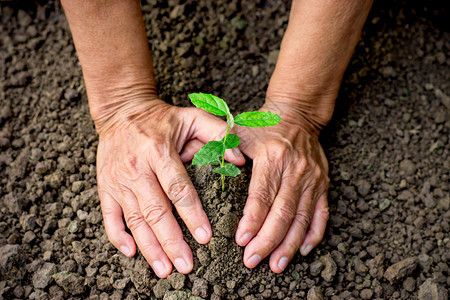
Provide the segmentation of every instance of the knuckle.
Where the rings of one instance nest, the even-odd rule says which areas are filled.
[[[328,222],[330,214],[329,212],[329,208],[328,206],[323,208],[322,208],[320,212],[320,214],[322,218],[325,222]]]
[[[178,205],[189,206],[193,204],[193,200],[195,192],[195,189],[189,184],[184,180],[176,180],[169,184],[167,195],[168,194],[169,199],[171,200],[174,205]]]
[[[313,175],[316,180],[320,180],[321,179],[323,175],[322,174],[322,169],[318,166],[317,165],[313,167]]]
[[[277,211],[277,215],[276,215],[279,222],[281,222],[285,223],[289,222],[295,217],[295,213],[294,209],[288,206],[281,206]]]
[[[295,220],[295,221],[299,223],[300,227],[306,230],[311,222],[312,216],[311,218],[312,213],[306,210],[300,210],[296,213]]]
[[[128,212],[125,216],[125,220],[128,227],[132,232],[144,224],[144,220],[141,213],[133,210],[133,211]]]
[[[165,249],[176,249],[179,244],[179,240],[174,238],[167,238],[161,241],[160,242],[160,243],[164,250]]]
[[[148,205],[141,211],[146,222],[151,226],[157,225],[159,223],[163,220],[168,211],[165,207],[156,203],[153,203]]]
[[[260,236],[261,244],[261,249],[262,249],[264,253],[269,253],[278,246],[279,242],[274,239],[276,238],[272,236],[272,237],[264,235],[262,236]]]
[[[274,200],[272,194],[267,190],[256,190],[258,191],[253,191],[251,195],[249,195],[249,200],[253,200],[261,205],[266,208],[270,208],[272,205]]]
[[[284,157],[287,152],[292,149],[292,144],[286,140],[274,140],[267,142],[267,145],[270,155],[276,159],[278,159]]]

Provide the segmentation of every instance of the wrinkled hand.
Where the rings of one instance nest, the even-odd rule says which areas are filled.
[[[98,188],[106,231],[111,243],[127,256],[133,256],[136,252],[136,243],[144,256],[159,277],[165,278],[172,272],[172,262],[180,273],[189,273],[193,267],[193,259],[191,250],[183,238],[181,229],[172,213],[172,203],[196,240],[202,244],[208,243],[212,235],[211,227],[194,187],[182,163],[190,160],[196,151],[205,143],[216,138],[215,134],[219,134],[225,131],[227,123],[197,108],[183,108],[171,106],[160,100],[150,100],[130,107],[125,105],[116,109],[114,116],[96,123],[100,138],[97,157],[97,170]],[[241,166],[245,162],[241,153],[228,151],[225,159]],[[125,232],[124,218],[132,236]],[[178,154],[183,150],[182,157]]]
[[[322,240],[328,218],[327,192],[329,183],[328,175],[328,163],[318,139],[318,132],[311,129],[307,121],[300,121],[302,118],[291,118],[282,116],[282,122],[273,127],[261,128],[251,128],[237,127],[238,134],[241,138],[240,150],[253,160],[253,169],[248,198],[236,235],[236,242],[241,246],[245,246],[244,263],[248,268],[254,268],[259,262],[270,254],[270,268],[277,273],[282,272],[299,249],[302,255],[306,255]]]

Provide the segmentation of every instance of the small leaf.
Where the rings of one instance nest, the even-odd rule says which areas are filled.
[[[225,142],[225,148],[228,149],[232,149],[236,147],[240,144],[240,139],[237,135],[233,134],[228,134],[227,138]],[[223,143],[224,138],[220,141]]]
[[[238,167],[237,168],[234,164],[228,163],[226,163],[224,167],[218,168],[213,169],[213,172],[226,176],[230,176],[235,177],[240,174],[241,174],[241,172]]]
[[[193,93],[188,95],[192,103],[197,107],[203,109],[208,112],[220,116],[225,116],[230,113],[228,106],[225,101],[215,96],[210,94],[200,93]]]
[[[194,156],[192,163],[194,165],[205,165],[211,163],[218,163],[220,157],[223,153],[225,149],[223,143],[219,141],[210,141],[202,147]]]
[[[268,111],[260,112],[262,111],[254,111],[252,112],[245,112],[236,116],[234,119],[234,122],[236,125],[248,127],[260,127],[273,126],[277,124],[281,121],[281,117],[276,114],[272,113]]]

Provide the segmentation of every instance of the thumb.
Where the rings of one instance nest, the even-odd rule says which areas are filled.
[[[192,128],[191,139],[200,141],[198,142],[189,143],[184,147],[190,151],[184,157],[192,159],[193,155],[205,144],[209,141],[221,140],[225,136],[227,128],[227,123],[224,121],[198,108],[190,108],[184,111],[192,118]],[[241,166],[245,164],[245,159],[239,148],[235,148],[226,150],[225,155],[226,160],[236,165]]]

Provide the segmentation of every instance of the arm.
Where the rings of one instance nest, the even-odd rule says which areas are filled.
[[[292,5],[289,24],[282,42],[278,61],[270,82],[267,94],[268,102],[273,101],[278,105],[289,107],[288,117],[298,118],[299,115],[306,120],[318,130],[328,123],[332,115],[335,102],[343,76],[360,36],[361,31],[372,4],[372,0],[330,1],[325,0],[317,1],[294,1]]]
[[[106,1],[61,0],[71,29],[79,60],[81,64],[89,102],[90,111],[98,130],[102,130],[109,120],[120,115],[118,109],[128,104],[135,106],[157,99],[157,94],[153,71],[153,66],[140,6],[139,1]]]
[[[182,163],[190,160],[199,147],[225,130],[227,123],[195,108],[178,108],[167,104],[157,98],[152,62],[139,3],[131,0],[62,0],[82,68],[89,101],[90,111],[99,134],[99,143],[97,155],[97,183],[106,231],[111,243],[128,257],[136,254],[135,242],[148,262],[159,277],[166,277],[172,272],[172,263],[180,273],[189,273],[193,266],[192,252],[183,238],[181,229],[172,213],[172,203],[198,243],[207,243],[212,235],[212,230],[194,187]],[[241,154],[233,155],[230,151],[226,159],[242,166],[244,160]],[[185,144],[191,145],[185,148],[184,158],[179,155]],[[124,218],[132,236],[125,231]]]
[[[270,110],[281,115],[282,121],[278,126],[262,129],[242,129],[241,135],[243,143],[240,147],[242,151],[254,160],[248,199],[236,235],[236,243],[245,247],[244,262],[247,267],[252,268],[271,253],[270,266],[274,272],[282,272],[299,248],[302,255],[307,255],[323,238],[328,218],[327,192],[328,188],[328,164],[318,139],[321,128],[327,124],[332,115],[335,101],[343,75],[360,35],[361,30],[373,1],[350,0],[346,1],[322,0],[293,0],[288,28],[283,39],[277,64],[270,81],[263,110]]]

